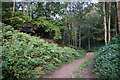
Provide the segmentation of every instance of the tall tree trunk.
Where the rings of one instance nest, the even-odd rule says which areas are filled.
[[[65,45],[65,41],[66,37],[65,39],[66,35],[66,32],[65,32],[67,25],[67,19],[65,17],[65,23],[63,36],[63,45]]]
[[[75,47],[77,47],[77,39],[75,39]]]
[[[103,11],[104,17],[103,15],[104,19],[104,24],[103,22],[104,26],[104,35],[105,43],[107,46],[108,41],[107,43],[107,30],[106,17],[106,13],[105,6],[105,2],[103,2]]]
[[[14,0],[13,5],[13,9],[12,18],[14,16],[15,8],[15,4],[16,0]]]
[[[66,34],[64,29],[63,38],[63,45],[65,45],[65,36]]]
[[[120,33],[120,0],[117,4],[117,9],[118,21],[118,33]]]
[[[71,40],[70,36],[71,38],[69,31],[68,31],[67,36],[68,34],[68,45],[71,45]],[[68,30],[69,30],[71,26],[72,25],[68,23]]]
[[[32,3],[30,1],[29,9],[29,13],[31,20],[32,18],[32,8],[31,7]]]
[[[25,2],[27,3],[26,12],[28,16],[29,14],[29,2]]]
[[[91,49],[91,45],[90,36],[88,38],[88,49],[90,50]],[[90,34],[90,29],[88,29],[88,33]]]
[[[77,32],[75,28],[76,35],[75,40],[75,47],[77,47],[77,35],[78,37]]]
[[[91,47],[90,38],[88,38],[88,48],[90,51]]]
[[[25,14],[25,11],[24,0],[22,0],[22,6],[23,14]]]
[[[81,28],[79,26],[79,47],[81,47]]]
[[[72,43],[73,45],[71,46],[75,46],[74,41],[74,27],[72,26],[72,22],[71,24],[72,34]]]
[[[67,32],[67,37],[68,35],[67,40],[67,44],[70,45],[70,36],[69,31],[68,31]],[[67,29],[68,30],[69,30],[70,26],[69,22],[68,24]]]
[[[116,36],[119,32],[118,31],[118,21],[117,8],[117,1],[115,5],[116,10],[115,13],[116,11],[115,16],[115,26],[114,24],[115,32]]]
[[[109,7],[108,11],[109,9],[108,20],[108,42],[112,41],[111,40],[111,31],[110,33],[111,29],[110,26],[111,28],[111,3],[109,1],[108,6],[109,6],[108,9]]]

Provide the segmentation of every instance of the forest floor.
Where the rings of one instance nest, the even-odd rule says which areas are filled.
[[[78,70],[80,67],[81,64],[82,66],[82,63],[86,61],[86,60],[90,58],[94,58],[94,53],[90,52],[85,54],[87,55],[83,58],[76,60],[75,61],[64,65],[59,69],[54,71],[51,75],[47,76],[44,76],[44,78],[73,78],[74,74],[74,71]],[[93,69],[92,64],[93,66],[93,61],[91,61],[89,65],[79,74],[80,78],[94,78],[94,76],[92,72],[92,67]]]

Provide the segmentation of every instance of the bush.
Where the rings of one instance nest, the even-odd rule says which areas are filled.
[[[60,47],[56,44],[52,43],[53,44],[49,44],[42,39],[41,39],[38,37],[31,36],[27,34],[23,33],[13,29],[11,26],[7,26],[4,24],[0,23],[1,26],[3,31],[2,34],[2,61],[2,69],[3,73],[2,78],[7,79],[11,79],[28,78],[39,78],[43,76],[43,75],[50,74],[51,70],[59,68],[62,64],[64,64],[69,61],[74,60],[74,59],[83,57],[85,52],[84,50],[79,51],[69,47],[63,47],[65,48]]]
[[[120,71],[119,73],[120,67],[119,68],[120,64],[120,58],[119,60],[120,56],[120,37],[114,37],[112,40],[111,44],[108,45],[101,48],[100,51],[96,56],[94,60],[94,66],[93,64],[94,69],[95,70],[93,70],[96,75],[101,78],[119,78],[120,76]]]

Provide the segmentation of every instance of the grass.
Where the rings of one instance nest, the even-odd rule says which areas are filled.
[[[80,78],[80,72],[84,70],[89,64],[92,60],[92,58],[87,59],[84,63],[83,62],[79,69],[74,72],[74,76],[71,78]]]

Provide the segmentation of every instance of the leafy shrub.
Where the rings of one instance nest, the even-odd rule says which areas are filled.
[[[112,40],[111,44],[108,45],[101,48],[100,51],[96,56],[94,60],[94,64],[93,67],[94,65],[94,70],[93,70],[96,75],[101,78],[119,78],[120,76],[120,72],[119,74],[120,66],[119,68],[120,64],[120,58],[119,60],[120,56],[120,37],[114,37]]]
[[[9,16],[8,18],[8,14],[11,14],[12,16],[12,12],[4,11],[3,14],[3,22],[7,24],[12,26],[13,28],[14,26],[14,29],[20,30],[25,32],[27,31],[24,31],[24,28],[29,26],[30,27],[32,28],[33,32],[38,31],[40,31],[35,33],[38,35],[40,34],[38,33],[43,34],[41,33],[40,32],[41,29],[42,31],[43,32],[48,35],[50,35],[50,38],[53,38],[57,40],[62,38],[62,33],[61,33],[63,29],[63,23],[59,20],[53,20],[53,18],[48,19],[48,18],[39,17],[35,19],[32,19],[27,15],[22,16],[24,15],[20,12],[14,12],[14,16],[12,17]],[[51,34],[48,34],[49,33]]]
[[[120,35],[116,35],[116,36],[112,38],[111,44],[120,44]]]
[[[85,52],[84,50],[79,51],[69,47],[63,47],[65,48],[60,47],[56,44],[52,43],[53,44],[49,44],[42,39],[41,39],[38,37],[31,36],[27,34],[23,33],[13,29],[11,26],[7,26],[4,24],[0,23],[2,30],[3,30],[2,35],[2,54],[2,69],[3,73],[2,78],[7,79],[11,79],[18,78],[16,79],[23,78],[37,78],[42,77],[42,75],[50,74],[51,70],[59,68],[62,64],[64,64],[69,61],[74,60],[74,59],[83,57]]]

